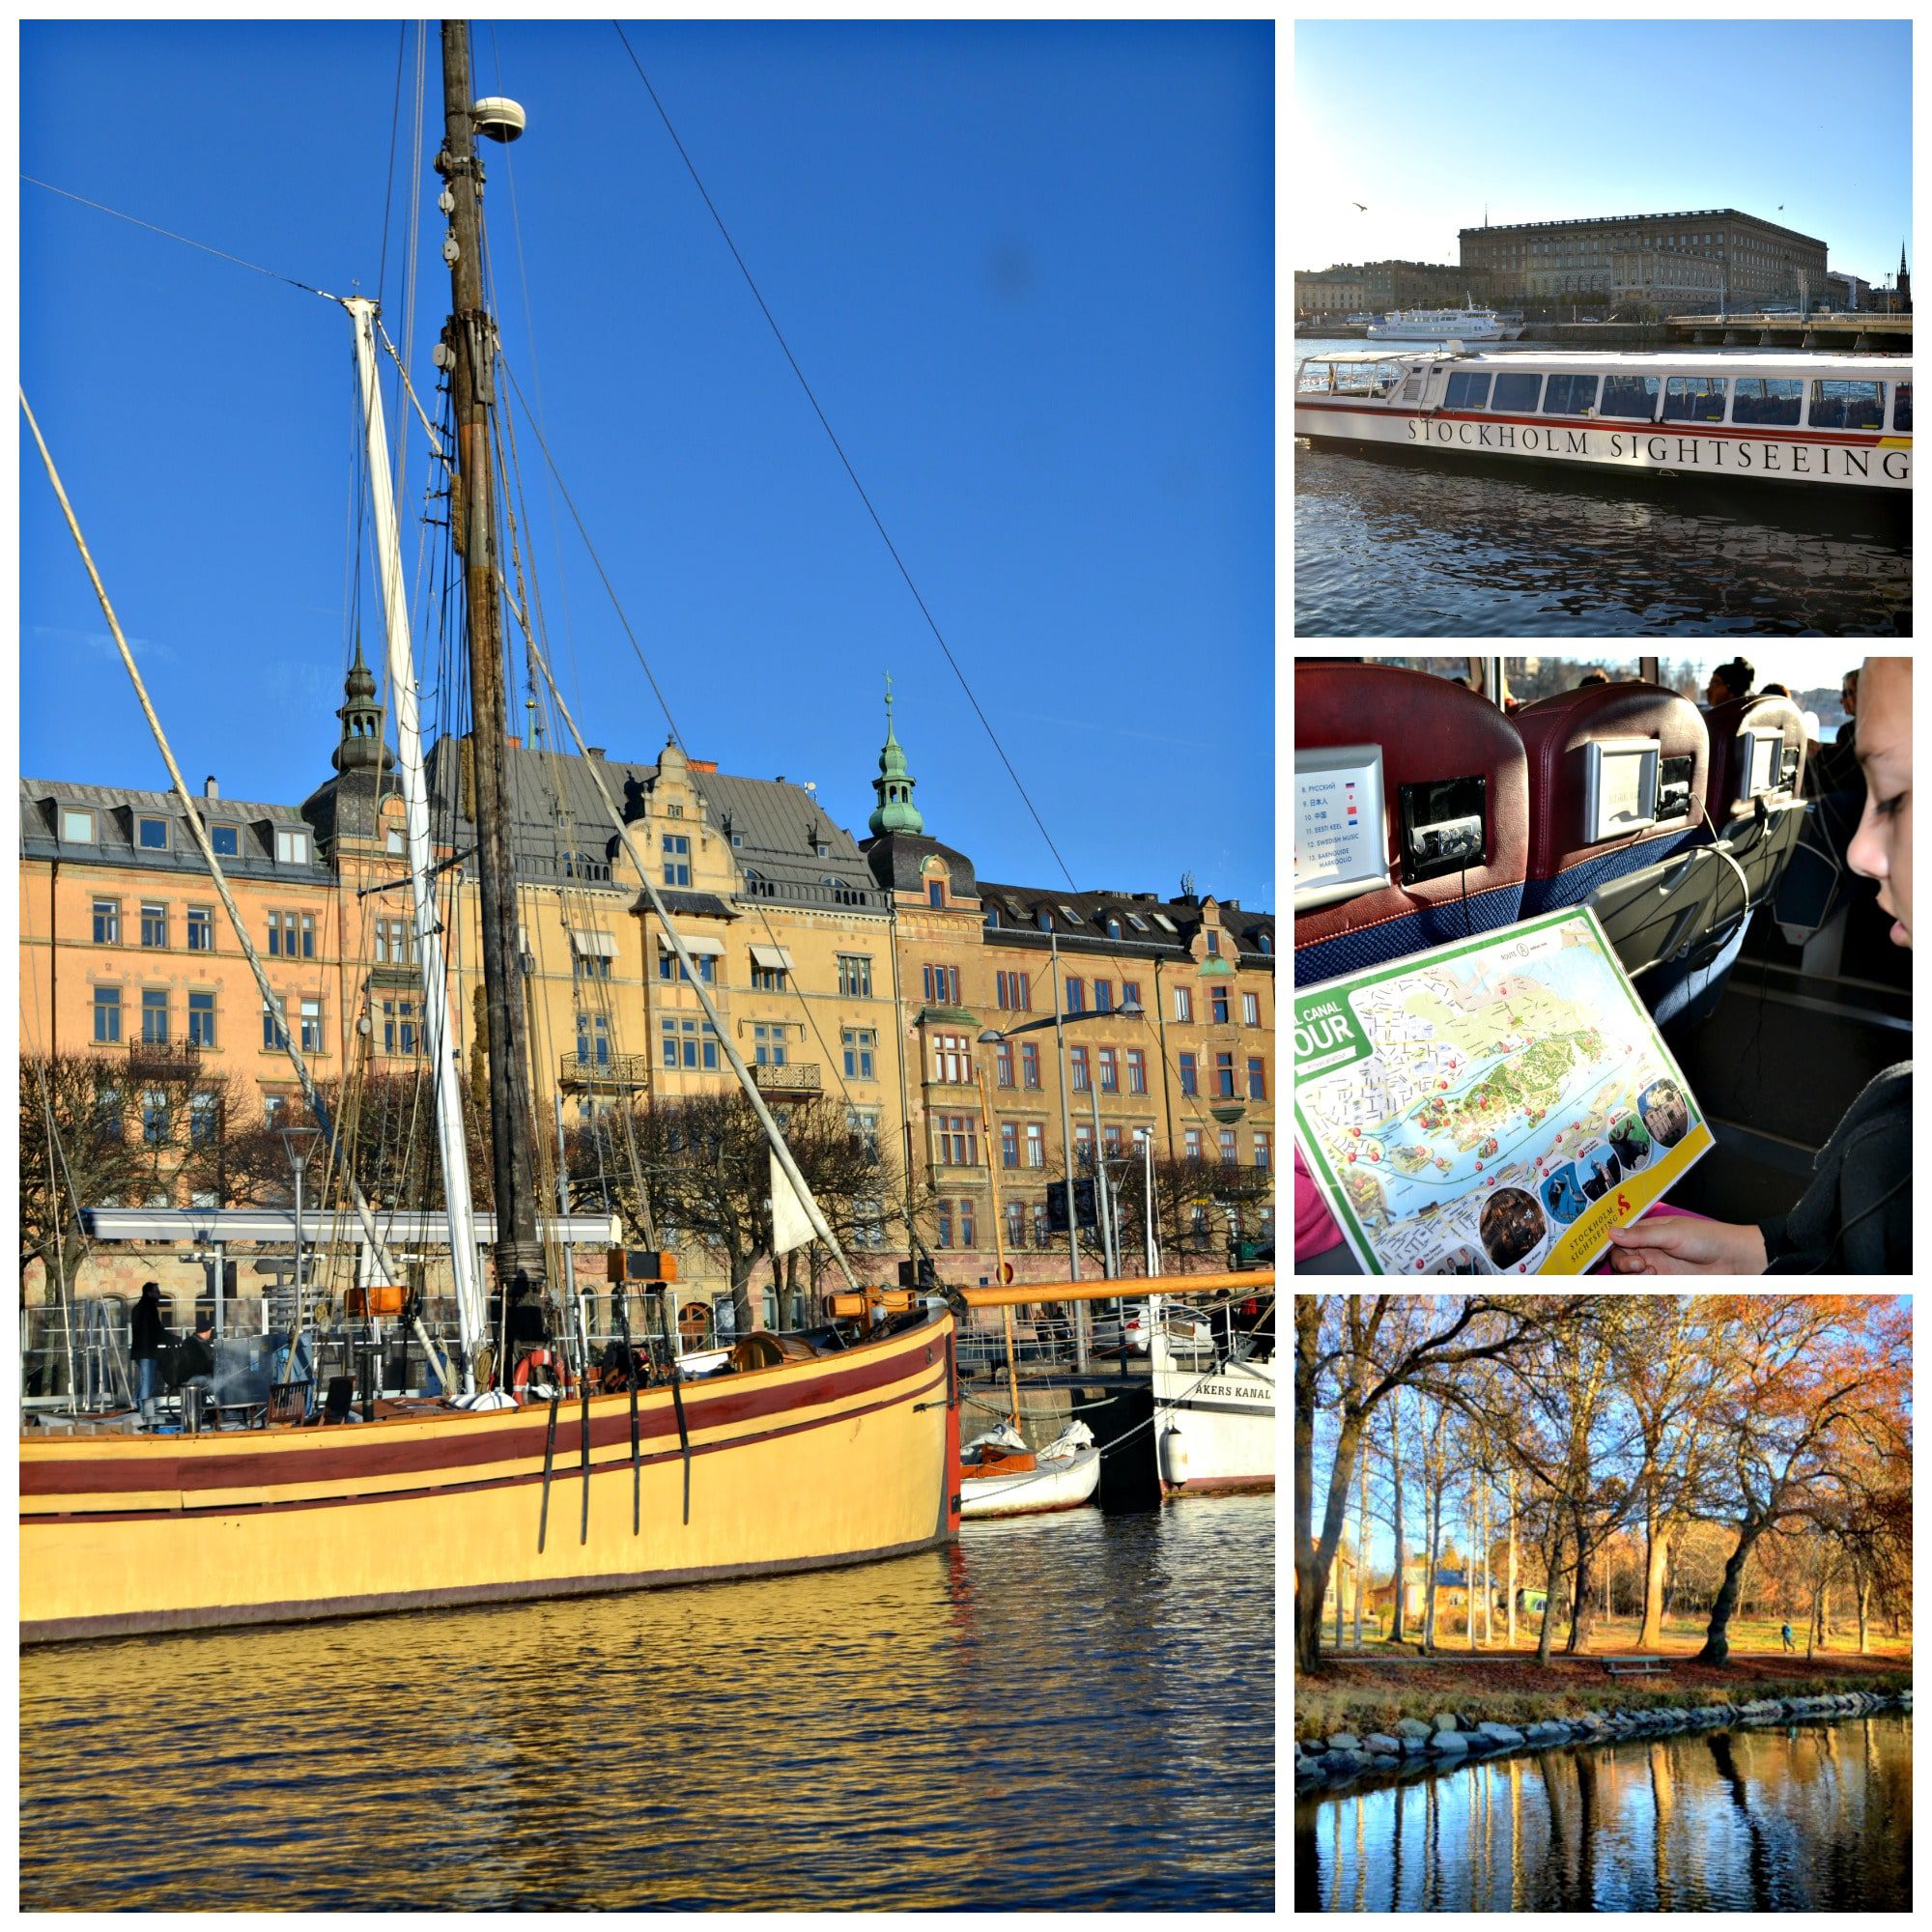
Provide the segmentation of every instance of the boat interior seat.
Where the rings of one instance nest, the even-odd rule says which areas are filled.
[[[1512,722],[1489,700],[1445,678],[1385,665],[1307,659],[1296,662],[1294,718],[1298,838],[1304,777],[1315,783],[1321,755],[1354,751],[1379,759],[1379,803],[1364,799],[1363,811],[1379,813],[1378,837],[1369,841],[1375,875],[1348,889],[1305,894],[1297,868],[1294,948],[1294,983],[1308,984],[1510,925],[1520,919],[1529,842],[1529,798],[1524,746]]]

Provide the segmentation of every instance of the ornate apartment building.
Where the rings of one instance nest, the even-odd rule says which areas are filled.
[[[1267,1168],[1272,1164],[1272,919],[1227,903],[983,885],[964,855],[926,837],[890,714],[867,838],[857,842],[806,785],[732,776],[668,743],[653,764],[512,745],[508,782],[536,1096],[567,1127],[633,1096],[670,1097],[729,1087],[733,1080],[688,973],[662,936],[590,774],[594,761],[738,1050],[768,1095],[832,1094],[860,1132],[896,1150],[914,1176],[922,1239],[948,1276],[976,1280],[994,1266],[994,1194],[1021,1278],[1065,1278],[1064,1237],[1046,1238],[1043,1184],[1093,1147],[1121,1161],[1149,1127],[1161,1156]],[[280,1031],[294,1035],[318,1080],[419,1067],[430,1045],[403,867],[403,808],[384,744],[375,680],[358,656],[347,679],[333,776],[298,806],[227,800],[211,778],[196,804],[270,980],[275,1009],[265,1006],[172,794],[43,780],[21,780],[21,1037],[25,1053],[104,1055],[126,1064],[129,1100],[164,1073],[221,1068],[270,1116],[297,1092]],[[481,971],[467,744],[445,738],[429,754],[433,841],[440,866],[453,1050],[467,1070],[479,1043]],[[1071,1141],[1062,1150],[1057,1030],[1019,1031],[1051,1011],[1062,998]],[[1227,1231],[1210,1217],[1199,1252],[1218,1262]],[[887,1272],[905,1247],[867,1257]],[[1264,1216],[1250,1206],[1241,1232],[1256,1236]]]

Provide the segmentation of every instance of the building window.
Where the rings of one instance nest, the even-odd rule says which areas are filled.
[[[662,835],[664,858],[664,884],[668,887],[689,887],[691,883],[690,851],[690,839],[688,835],[668,834]]]
[[[169,1037],[169,992],[163,988],[148,988],[142,992],[142,1041],[151,1044],[165,1044]]]
[[[1076,1164],[1080,1169],[1091,1172],[1094,1164],[1094,1138],[1092,1123],[1080,1122],[1074,1127],[1075,1156]]]
[[[874,1079],[874,1052],[877,1033],[872,1029],[846,1028],[841,1030],[844,1068],[847,1078]]]
[[[1083,980],[1076,977],[1068,977],[1065,981],[1065,1011],[1069,1014],[1082,1012],[1085,1009],[1085,992]]]
[[[1202,1158],[1203,1151],[1202,1129],[1195,1127],[1184,1128],[1183,1139],[1183,1151],[1185,1160],[1198,1162]]]
[[[144,948],[165,949],[167,945],[167,906],[163,903],[144,902],[140,909],[140,923],[141,944]]]
[[[1103,1152],[1110,1158],[1118,1158],[1123,1151],[1122,1130],[1120,1125],[1113,1123],[1103,1123],[1102,1132]]]
[[[753,990],[782,992],[786,989],[786,973],[782,967],[766,967],[753,964],[752,975]]]
[[[969,1250],[976,1246],[975,1206],[971,1200],[961,1200],[958,1205],[960,1246]]]
[[[1266,1099],[1264,1060],[1261,1057],[1250,1057],[1247,1061],[1247,1079],[1248,1098],[1256,1100]]]
[[[305,959],[314,958],[316,952],[316,928],[314,915],[305,912],[299,915],[300,956]]]
[[[1005,1168],[1017,1168],[1019,1164],[1019,1131],[1017,1123],[1009,1122],[1000,1123],[1001,1165]]]
[[[384,1052],[388,1054],[413,1055],[419,1051],[419,1035],[417,1003],[409,999],[385,999],[382,1004]]]
[[[209,829],[212,849],[217,857],[239,857],[239,828],[232,825],[214,825]]]
[[[120,901],[112,899],[95,899],[93,903],[93,939],[96,944],[120,944]]]
[[[658,954],[659,978],[667,981],[677,980],[689,982],[692,977],[667,943],[661,942]],[[714,955],[707,953],[693,953],[697,969],[697,978],[707,984],[715,984],[715,970]]]
[[[997,1004],[1002,1010],[1031,1011],[1029,974],[1017,971],[1001,971],[996,974]]]
[[[579,1065],[593,1065],[606,1069],[611,1065],[611,1048],[608,1017],[602,1014],[580,1014],[576,1018],[576,1053]]]
[[[573,977],[581,980],[610,980],[611,959],[607,954],[573,952]]]
[[[96,824],[94,812],[90,810],[68,807],[61,810],[61,837],[64,842],[93,844],[96,839]]]
[[[1097,1049],[1099,1090],[1102,1094],[1119,1092],[1118,1062],[1118,1050],[1110,1046],[1102,1046]]]
[[[1094,982],[1094,1008],[1096,1012],[1109,1012],[1113,1010],[1113,1000],[1112,983],[1110,980],[1096,978]]]
[[[692,1070],[716,1070],[719,1064],[718,1039],[709,1023],[691,1019],[668,1019],[662,1022],[663,1062],[666,1067]]]
[[[152,850],[166,850],[168,846],[168,829],[166,819],[158,817],[143,816],[137,820],[137,840],[140,848]]]
[[[951,1084],[965,1084],[973,1079],[968,1038],[962,1034],[935,1034],[932,1037],[933,1059],[933,1079],[937,1082]]]
[[[952,1205],[949,1201],[941,1200],[936,1203],[936,1247],[943,1251],[952,1248]]]
[[[270,1005],[265,1007],[263,1012],[263,1050],[285,1050],[288,1044],[288,1036],[285,1024],[285,1001],[278,997]]]
[[[867,955],[838,954],[838,989],[841,996],[849,998],[869,998],[871,994],[871,958]]]
[[[1023,1203],[1010,1202],[1006,1205],[1006,1237],[1009,1247],[1017,1249],[1025,1247],[1025,1207]]]
[[[303,828],[277,827],[275,835],[277,863],[293,865],[307,865],[310,858],[309,832]]]
[[[93,1008],[94,1017],[93,1037],[96,1043],[118,1044],[122,1038],[122,999],[119,987],[97,985],[94,990]]]
[[[1197,1057],[1193,1052],[1181,1051],[1178,1057],[1180,1090],[1183,1095],[1192,1096],[1198,1093]]]
[[[1270,1164],[1269,1135],[1267,1131],[1258,1129],[1253,1133],[1254,1152],[1254,1166],[1266,1169]]]
[[[186,944],[189,951],[213,951],[213,908],[190,906],[186,914]]]
[[[405,828],[391,824],[385,830],[385,851],[387,855],[397,857],[406,856],[407,844]]]
[[[1091,1085],[1089,1067],[1088,1050],[1084,1044],[1075,1044],[1068,1049],[1071,1090],[1076,1093],[1088,1092]]]
[[[1021,1047],[1021,1084],[1024,1089],[1038,1091],[1041,1085],[1039,1051],[1036,1042],[1022,1042]]]
[[[325,1051],[323,1029],[323,1002],[319,999],[302,998],[299,1003],[300,1048],[305,1054],[319,1054]]]
[[[760,1065],[781,1066],[786,1064],[785,1028],[782,1023],[762,1023],[753,1025],[754,1064]]]
[[[1033,1216],[1033,1246],[1045,1251],[1051,1244],[1051,1232],[1047,1210],[1044,1202],[1034,1204]]]
[[[1139,1094],[1147,1094],[1146,1057],[1143,1049],[1131,1048],[1126,1050],[1126,1060],[1129,1093]]]
[[[1242,1009],[1243,1024],[1249,1027],[1256,1027],[1260,1026],[1259,997],[1257,993],[1249,991],[1242,994]]]
[[[595,854],[582,852],[565,852],[561,862],[563,877],[587,882],[610,882],[611,878],[611,867],[609,861]],[[668,867],[666,884],[679,883],[669,877]],[[682,883],[689,883],[688,876]]]
[[[1012,1046],[1010,1042],[1002,1039],[995,1048],[996,1084],[1003,1088],[1011,1088],[1014,1084],[1014,1069]]]
[[[1219,952],[1219,933],[1209,928],[1205,934],[1206,942],[1206,949],[1208,955],[1217,956]]]
[[[958,968],[952,966],[928,964],[923,969],[923,998],[928,1005],[958,1007],[960,1003]]]
[[[941,1165],[978,1166],[976,1118],[969,1114],[938,1114],[934,1116],[936,1140],[936,1158]]]
[[[189,1139],[191,1144],[201,1146],[212,1144],[217,1138],[219,1120],[216,1094],[204,1092],[191,1094],[188,1103]],[[198,1196],[195,1205],[219,1205],[212,1199],[205,1202]]]
[[[1219,1131],[1218,1140],[1220,1157],[1224,1164],[1234,1164],[1237,1158],[1236,1136],[1234,1128],[1224,1128]]]
[[[1194,1017],[1191,988],[1177,985],[1174,989],[1174,1018],[1178,1023],[1191,1023]]]
[[[1112,939],[1119,940],[1122,938],[1122,929],[1121,922],[1117,916],[1109,914],[1105,918],[1104,923],[1107,936]]]
[[[168,1099],[164,1091],[152,1089],[144,1091],[141,1097],[142,1138],[145,1145],[158,1147],[166,1144],[171,1137]]]
[[[1233,1099],[1236,1095],[1236,1079],[1233,1053],[1216,1053],[1215,1058],[1215,1091],[1217,1097]]]
[[[1028,1122],[1025,1127],[1026,1143],[1026,1166],[1031,1169],[1043,1169],[1045,1164],[1044,1127],[1040,1122]]]
[[[947,902],[946,883],[939,878],[928,881],[928,904],[935,908],[943,908]],[[824,850],[821,846],[819,856],[825,856]]]
[[[199,1048],[213,1048],[215,1044],[215,998],[214,993],[191,991],[187,997],[188,1040]]]
[[[1210,990],[1210,1006],[1213,1025],[1226,1026],[1230,1018],[1230,1006],[1228,988],[1217,986]]]

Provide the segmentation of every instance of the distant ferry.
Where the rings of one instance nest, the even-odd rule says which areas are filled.
[[[1297,366],[1294,434],[1323,440],[1371,443],[1424,453],[1446,450],[1637,469],[1667,476],[1692,474],[1897,491],[1911,488],[1912,367],[1910,356],[1738,351],[1687,356],[1661,353],[1468,352],[1453,341],[1445,354],[1338,353],[1308,355]]]
[[[1372,312],[1359,312],[1347,316],[1346,321],[1349,326],[1377,325],[1381,319],[1378,314]]]
[[[1512,339],[1523,333],[1520,318],[1514,327],[1496,311],[1466,306],[1462,308],[1391,312],[1381,322],[1372,324],[1367,332],[1371,339],[1443,341],[1451,339],[1491,341]]]

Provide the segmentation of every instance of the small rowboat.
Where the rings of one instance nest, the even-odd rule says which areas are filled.
[[[1089,1427],[1077,1420],[1069,1423],[1060,1435],[1037,1451],[1029,1451],[1021,1435],[1008,1423],[963,1445],[960,1452],[960,1513],[963,1520],[1055,1512],[1078,1507],[1092,1500],[1097,1487],[1101,1453]]]

